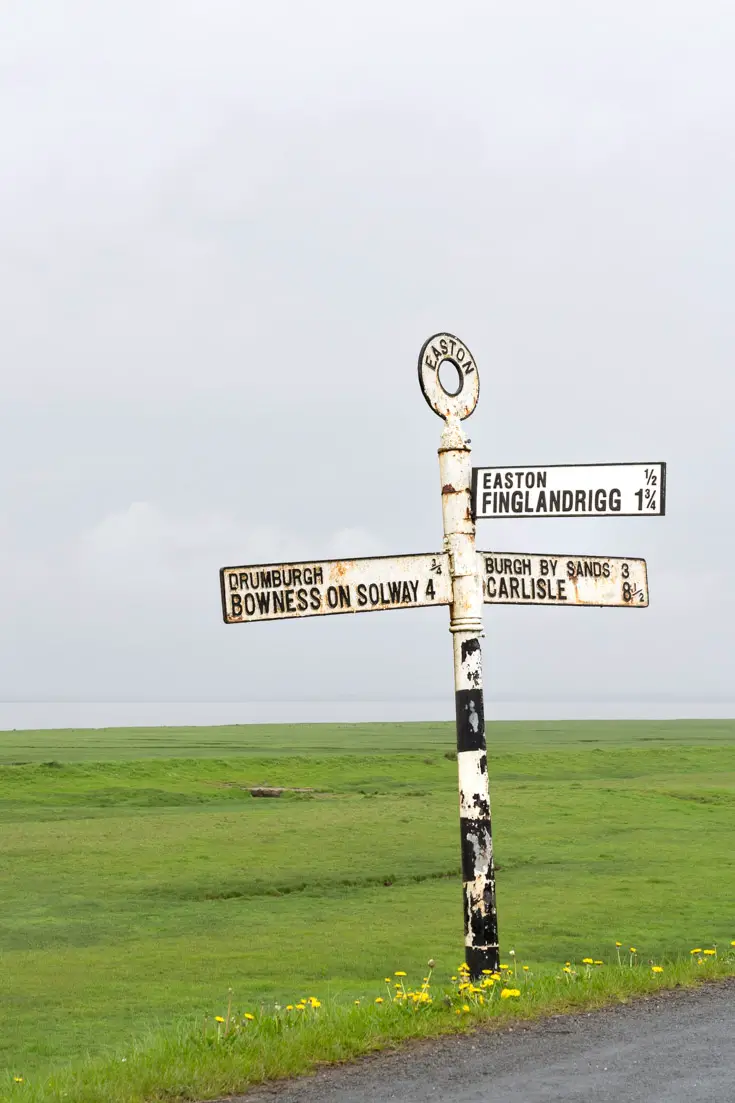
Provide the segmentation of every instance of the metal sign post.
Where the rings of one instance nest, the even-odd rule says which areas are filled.
[[[648,607],[648,580],[645,560],[615,557],[476,551],[475,518],[500,517],[662,516],[665,511],[666,465],[662,463],[471,469],[469,443],[460,423],[474,411],[480,393],[477,365],[465,343],[447,332],[430,337],[421,350],[418,366],[421,389],[429,405],[444,421],[439,450],[444,547],[441,553],[229,567],[220,569],[222,612],[226,624],[448,605],[453,643],[464,916],[465,956],[471,978],[500,968],[483,694],[481,643],[483,604],[556,605],[640,608]],[[450,385],[444,376],[447,371],[455,375]]]
[[[465,946],[465,958],[472,977],[478,977],[484,970],[499,971],[499,952],[483,695],[481,638],[484,634],[482,619],[483,594],[479,578],[471,504],[472,475],[469,443],[459,422],[473,412],[479,396],[479,377],[472,355],[461,341],[447,333],[436,335],[424,344],[419,357],[419,383],[429,405],[445,421],[439,448],[439,460],[445,549],[448,555],[452,590],[449,627],[453,637],[457,754],[458,765]],[[456,386],[451,394],[438,375],[444,357],[455,366]]]

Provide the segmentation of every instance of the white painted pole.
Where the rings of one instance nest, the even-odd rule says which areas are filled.
[[[440,333],[427,340],[419,356],[419,378],[424,397],[435,412],[445,420],[439,451],[444,543],[449,560],[452,589],[449,626],[453,636],[457,745],[464,910],[465,958],[472,978],[478,978],[484,970],[499,971],[499,954],[484,712],[481,650],[483,598],[475,544],[475,526],[472,514],[470,447],[460,422],[473,412],[479,396],[479,375],[469,348],[451,333]],[[449,390],[440,378],[440,369],[446,360],[456,369],[457,390]]]

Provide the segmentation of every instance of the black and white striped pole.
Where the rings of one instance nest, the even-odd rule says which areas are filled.
[[[448,554],[452,586],[449,627],[453,637],[465,945],[465,959],[472,978],[478,978],[484,970],[499,970],[499,953],[483,695],[481,638],[484,634],[482,618],[483,597],[478,569],[471,495],[472,474],[469,442],[460,423],[474,411],[479,395],[479,378],[476,365],[466,345],[450,333],[439,333],[428,340],[421,349],[418,366],[421,389],[429,405],[444,421],[439,453],[445,550]],[[449,384],[447,374],[454,377]]]

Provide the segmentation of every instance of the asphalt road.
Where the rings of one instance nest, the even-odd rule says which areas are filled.
[[[394,1052],[376,1055],[346,1066],[325,1069],[310,1077],[257,1089],[244,1096],[231,1097],[233,1103],[351,1103],[423,1103],[434,1100],[455,1103],[735,1103],[735,979],[694,990],[677,990],[599,1012],[553,1017],[530,1026],[410,1044]]]

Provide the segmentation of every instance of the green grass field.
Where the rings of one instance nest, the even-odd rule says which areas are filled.
[[[401,968],[421,975],[429,956],[438,960],[437,974],[450,972],[463,957],[456,776],[450,723],[154,729],[0,733],[1,1026],[0,1066],[27,1077],[81,1056],[107,1053],[148,1028],[221,1012],[231,986],[241,1007],[311,995],[351,999],[379,994],[384,975]],[[610,960],[616,938],[655,958],[735,938],[735,721],[492,723],[488,729],[501,943],[535,966],[591,955]],[[254,799],[246,787],[260,784],[312,788],[313,793]]]

